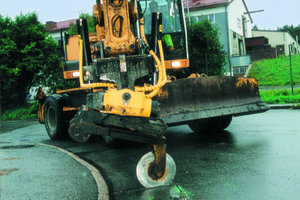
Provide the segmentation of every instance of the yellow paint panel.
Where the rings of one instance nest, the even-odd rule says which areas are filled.
[[[124,89],[120,90],[110,89],[104,96],[103,104],[105,108],[105,112],[108,113],[116,114],[121,115],[138,116],[145,117],[150,117],[151,112],[152,100],[145,97],[145,95],[141,93],[134,92],[128,89]],[[125,94],[127,96],[124,98]]]
[[[79,36],[73,36],[69,38],[68,43],[66,46],[66,60],[68,61],[72,61],[79,60]]]

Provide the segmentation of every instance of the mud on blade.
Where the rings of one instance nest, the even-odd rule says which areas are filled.
[[[243,115],[261,112],[264,112],[270,108],[267,104],[263,103],[259,95],[257,80],[252,78],[231,77],[225,76],[213,76],[211,77],[206,77],[176,80],[165,85],[159,93],[158,100],[161,104],[161,111],[160,118],[164,120],[169,125],[175,125],[184,124],[191,120],[208,118],[225,115]]]

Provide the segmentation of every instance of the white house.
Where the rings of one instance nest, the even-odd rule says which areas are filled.
[[[70,19],[72,20],[67,20],[59,22],[55,22],[51,21],[46,22],[46,29],[49,35],[49,36],[53,37],[56,41],[59,41],[61,37],[61,30],[63,34],[65,32],[66,32],[68,28],[69,28],[71,24],[76,24],[76,19]]]
[[[253,22],[250,14],[244,0],[190,0],[185,6],[187,13],[190,13],[191,18],[197,21],[202,19],[200,18],[206,17],[214,24],[218,27],[220,35],[220,39],[228,56],[227,74],[233,74],[233,68],[238,68],[242,70],[238,70],[242,72],[251,64],[250,56],[246,55],[245,42],[245,38],[252,37],[252,32]]]
[[[300,48],[296,41],[289,32],[278,31],[262,30],[256,30],[252,32],[253,37],[259,37],[264,36],[262,37],[268,38],[269,43],[271,46],[272,47],[276,48],[276,51],[277,55],[286,54],[284,55],[289,55],[289,49],[291,46],[291,53],[293,54],[297,54],[300,52]]]

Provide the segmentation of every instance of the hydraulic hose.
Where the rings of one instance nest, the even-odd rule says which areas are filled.
[[[146,95],[146,97],[151,98],[157,95],[157,94],[161,87],[162,87],[166,84],[167,80],[166,71],[164,60],[163,50],[162,48],[162,44],[161,40],[158,40],[158,45],[160,54],[161,62],[161,73],[160,73],[162,78],[159,77],[159,82],[154,86],[155,88],[151,93]]]
[[[148,46],[148,43],[146,39],[144,25],[144,18],[141,18],[140,21],[140,33],[142,41]]]
[[[155,61],[156,62],[159,73],[159,76],[157,84],[155,86],[151,86],[137,87],[134,89],[137,91],[144,92],[153,91],[145,96],[148,98],[151,98],[155,96],[157,94],[161,87],[162,87],[166,84],[167,80],[166,71],[164,61],[164,56],[163,51],[162,44],[161,40],[157,40],[158,44],[161,61],[158,58],[155,53],[151,50],[150,50],[149,54],[152,56]]]

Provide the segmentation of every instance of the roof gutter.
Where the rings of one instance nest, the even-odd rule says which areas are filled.
[[[200,5],[202,4],[197,5],[197,4],[190,7],[189,6],[190,11],[197,10],[203,10],[205,9],[218,7],[222,6],[226,6],[230,3],[229,2],[225,2],[225,3],[212,4],[204,5]],[[187,7],[184,8],[187,9]]]

